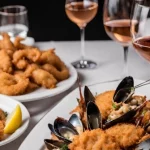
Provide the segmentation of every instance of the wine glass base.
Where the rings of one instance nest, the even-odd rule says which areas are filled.
[[[97,63],[90,60],[79,60],[77,61],[72,63],[73,66],[77,69],[93,69],[97,67]]]

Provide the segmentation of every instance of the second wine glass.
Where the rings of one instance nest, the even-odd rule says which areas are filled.
[[[84,30],[88,23],[94,18],[97,13],[98,7],[98,1],[96,0],[66,0],[65,8],[66,12],[67,15],[70,20],[76,24],[80,28],[81,34],[81,56],[80,60],[77,61],[72,63],[75,68],[85,69],[88,68],[95,68],[97,64],[93,61],[87,60],[85,58],[84,41]]]
[[[110,38],[119,43],[123,46],[124,52],[124,64],[123,77],[127,76],[128,74],[128,67],[127,63],[128,53],[128,48],[131,42],[132,38],[131,39],[130,26],[130,19],[133,6],[134,8],[133,2],[135,1],[131,0],[105,0],[103,14],[103,21],[106,33],[107,33]]]

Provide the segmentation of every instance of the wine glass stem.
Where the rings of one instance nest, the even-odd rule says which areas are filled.
[[[130,47],[126,46],[125,46],[123,47],[124,51],[124,70],[123,75],[124,77],[128,76],[128,48]]]
[[[85,35],[84,31],[85,33],[85,28],[81,28],[80,30],[81,36],[81,60],[84,60],[85,54]]]

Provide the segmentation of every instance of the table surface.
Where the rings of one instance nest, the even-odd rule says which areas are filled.
[[[77,69],[77,71],[81,79],[82,85],[88,85],[120,79],[122,77],[123,73],[123,68],[124,64],[123,59],[123,48],[119,44],[112,41],[86,41],[85,44],[85,48],[86,58],[94,61],[97,62],[98,66],[94,69],[90,69],[84,70]],[[71,88],[64,92],[56,96],[38,101],[29,102],[23,103],[29,111],[31,118],[29,126],[25,132],[19,138],[12,142],[4,146],[0,147],[0,150],[17,150],[21,144],[27,136],[37,123],[41,120],[43,116],[53,108],[57,103],[61,101],[61,99],[77,87],[77,86],[76,82]],[[56,49],[55,51],[57,55],[58,55],[65,61],[70,63],[79,59],[80,55],[80,43],[79,41],[75,41],[61,42],[49,41],[51,42],[42,42],[34,43],[41,49],[46,50],[53,47]],[[150,78],[150,70],[149,72],[150,67],[148,62],[147,62],[142,58],[136,52],[132,46],[130,46],[129,49],[128,62],[129,66],[128,71],[129,69],[129,74],[127,75],[130,75],[137,79],[145,80],[149,78]],[[36,143],[33,138],[33,143],[34,141],[36,145]]]

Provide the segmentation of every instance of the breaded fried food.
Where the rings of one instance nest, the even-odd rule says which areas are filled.
[[[121,148],[125,148],[133,145],[139,142],[139,140],[143,137],[144,133],[144,129],[142,127],[138,126],[136,127],[135,125],[131,124],[118,124],[106,130],[107,135],[109,136],[113,136]]]
[[[5,72],[10,73],[13,71],[11,59],[10,57],[5,50],[0,50],[0,69]]]
[[[29,79],[27,78],[23,78],[22,76],[16,75],[14,76],[10,74],[3,72],[1,73],[0,74],[0,94],[11,95],[11,96],[15,95],[19,95],[25,92],[29,84]]]
[[[111,90],[113,91],[107,91],[96,96],[96,103],[102,115],[102,117],[104,120],[107,119],[108,116],[112,110],[113,94],[114,96],[115,91]]]
[[[40,87],[36,84],[30,81],[29,80],[29,84],[27,88],[25,93],[29,93],[33,91],[38,88]]]
[[[96,129],[94,130],[88,131],[90,130],[88,130],[79,135],[74,138],[72,143],[69,145],[69,149],[72,150],[120,150],[119,146],[115,141],[115,140],[112,136],[108,136],[105,132],[100,129]]]
[[[51,89],[56,87],[57,81],[53,76],[53,75],[44,70],[40,69],[37,69],[33,71],[31,77],[33,81],[37,84],[46,88]]]
[[[68,69],[65,68],[67,67],[62,68],[60,71],[52,65],[50,64],[45,64],[42,66],[42,70],[43,69],[50,73],[59,81],[61,81],[68,78],[69,76]]]
[[[4,136],[4,125],[2,121],[0,119],[0,141],[3,140]]]
[[[14,46],[15,46],[17,50],[26,49],[34,48],[32,46],[28,46],[20,42],[24,40],[24,38],[18,37],[16,37],[14,42]]]
[[[19,69],[25,69],[28,65],[29,64],[35,62],[40,58],[41,52],[36,48],[31,48],[33,49],[28,49],[20,50],[16,51],[13,55],[13,62],[15,66]]]
[[[69,71],[65,64],[64,63],[55,53],[54,49],[49,49],[51,50],[43,51],[42,54],[43,55],[41,55],[39,60],[38,61],[40,65],[49,64],[45,66],[43,66],[44,69],[53,75],[56,79],[60,81],[63,80],[67,79],[69,76]]]
[[[7,33],[2,33],[3,38],[0,42],[0,49],[4,49],[8,50],[15,51],[16,49],[13,43],[11,42],[10,37]]]

